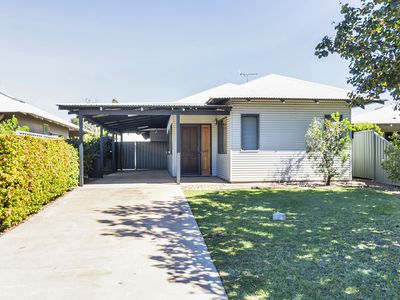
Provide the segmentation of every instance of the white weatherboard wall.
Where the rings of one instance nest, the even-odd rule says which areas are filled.
[[[316,173],[306,154],[305,134],[311,122],[314,117],[323,117],[334,112],[340,112],[344,118],[350,119],[350,109],[347,103],[343,101],[322,101],[318,104],[311,101],[289,100],[282,104],[279,100],[271,101],[261,101],[257,100],[252,102],[242,101],[233,101],[230,119],[231,171],[229,180],[233,182],[272,181],[293,181],[322,180],[322,176]],[[253,151],[241,151],[241,114],[259,114],[260,129],[259,144],[259,150]],[[351,160],[349,160],[342,175],[341,180],[351,180]]]
[[[217,172],[217,164],[218,141],[216,119],[220,119],[220,116],[206,115],[181,115],[180,120],[180,124],[211,124],[211,152],[212,176],[219,176]],[[167,157],[168,170],[172,176],[176,176],[176,161],[177,151],[176,128],[176,116],[171,116],[169,122],[167,126],[167,131],[171,130],[172,125],[172,154],[168,154]]]
[[[217,150],[217,171],[216,175],[219,177],[228,181],[230,181],[231,171],[231,157],[230,153],[231,143],[231,120],[230,116],[226,116],[227,128],[227,135],[226,139],[227,147],[227,153],[225,154],[219,154]],[[218,142],[218,135],[217,137],[217,144]]]

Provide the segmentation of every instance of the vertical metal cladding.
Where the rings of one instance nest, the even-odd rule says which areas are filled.
[[[167,142],[123,142],[123,148],[121,153],[121,144],[119,141],[117,144],[118,153],[123,155],[122,164],[122,168],[126,170],[141,169],[167,169]],[[121,157],[122,156],[118,155],[118,166],[121,166]],[[135,154],[136,156],[136,164],[135,161]]]
[[[386,140],[375,132],[371,130],[368,131],[354,132],[352,148],[353,152],[353,176],[360,178],[371,179],[381,183],[395,185],[400,185],[393,182],[389,179],[386,172],[382,167],[382,163],[387,157],[385,150],[391,142]]]

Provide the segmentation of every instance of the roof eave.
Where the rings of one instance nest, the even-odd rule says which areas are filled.
[[[350,103],[352,99],[348,98],[300,98],[280,97],[220,97],[216,98],[211,98],[205,103],[209,105],[210,105],[216,102],[219,103],[226,103],[230,100],[245,100],[249,101],[258,100],[275,100],[280,101],[284,100],[291,101],[342,101]],[[388,100],[381,100],[375,99],[377,100],[368,100],[368,104],[371,103],[383,103]]]
[[[237,100],[258,101],[283,101],[281,100],[290,101],[342,101],[349,102],[352,100],[348,98],[344,99],[326,98],[299,98],[277,97],[225,97],[223,98],[211,98],[205,103],[211,105],[216,102],[219,103],[226,103],[231,100]]]

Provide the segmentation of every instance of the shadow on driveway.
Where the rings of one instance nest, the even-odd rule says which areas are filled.
[[[149,258],[154,262],[153,266],[167,271],[169,281],[178,283],[193,284],[207,290],[213,294],[225,297],[224,291],[220,283],[220,279],[211,260],[203,239],[199,231],[196,223],[185,198],[183,197],[175,197],[173,201],[155,201],[148,205],[144,204],[132,205],[118,205],[112,208],[101,211],[104,215],[103,219],[97,220],[101,223],[107,225],[107,229],[100,234],[107,236],[138,239],[149,238],[157,244],[159,255],[151,255]],[[111,219],[109,215],[113,216]]]

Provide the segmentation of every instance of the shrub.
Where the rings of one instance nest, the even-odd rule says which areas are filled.
[[[100,137],[87,134],[84,137],[83,147],[84,149],[84,174],[90,177],[93,175],[93,168],[94,162],[96,157],[100,155]],[[112,153],[112,137],[107,135],[103,136],[103,154],[105,159],[111,159]],[[72,145],[77,149],[79,144],[79,138],[75,137],[68,140],[68,143]]]
[[[306,134],[306,145],[308,157],[312,162],[315,169],[324,175],[325,179],[326,185],[330,185],[331,179],[336,176],[340,175],[340,171],[348,160],[350,155],[349,156],[350,139],[349,135],[350,123],[347,119],[341,120],[341,117],[339,113],[333,113],[330,117],[323,120],[318,118],[314,118]],[[340,161],[340,166],[337,162],[338,158]]]
[[[28,136],[10,135],[0,135],[0,230],[14,225],[24,220],[27,216],[40,210],[41,207],[61,195],[69,189],[77,185],[78,181],[78,160],[77,151],[70,145],[61,139],[45,139]]]
[[[400,182],[400,134],[396,132],[396,133],[393,134],[392,138],[392,142],[390,143],[385,151],[386,156],[387,154],[387,159],[382,162],[382,165],[383,169],[387,171],[389,179],[390,179],[394,182]]]
[[[377,133],[382,136],[384,136],[384,134],[380,127],[376,124],[372,123],[355,123],[357,124],[352,124],[351,129],[354,132],[369,130],[373,130]]]

